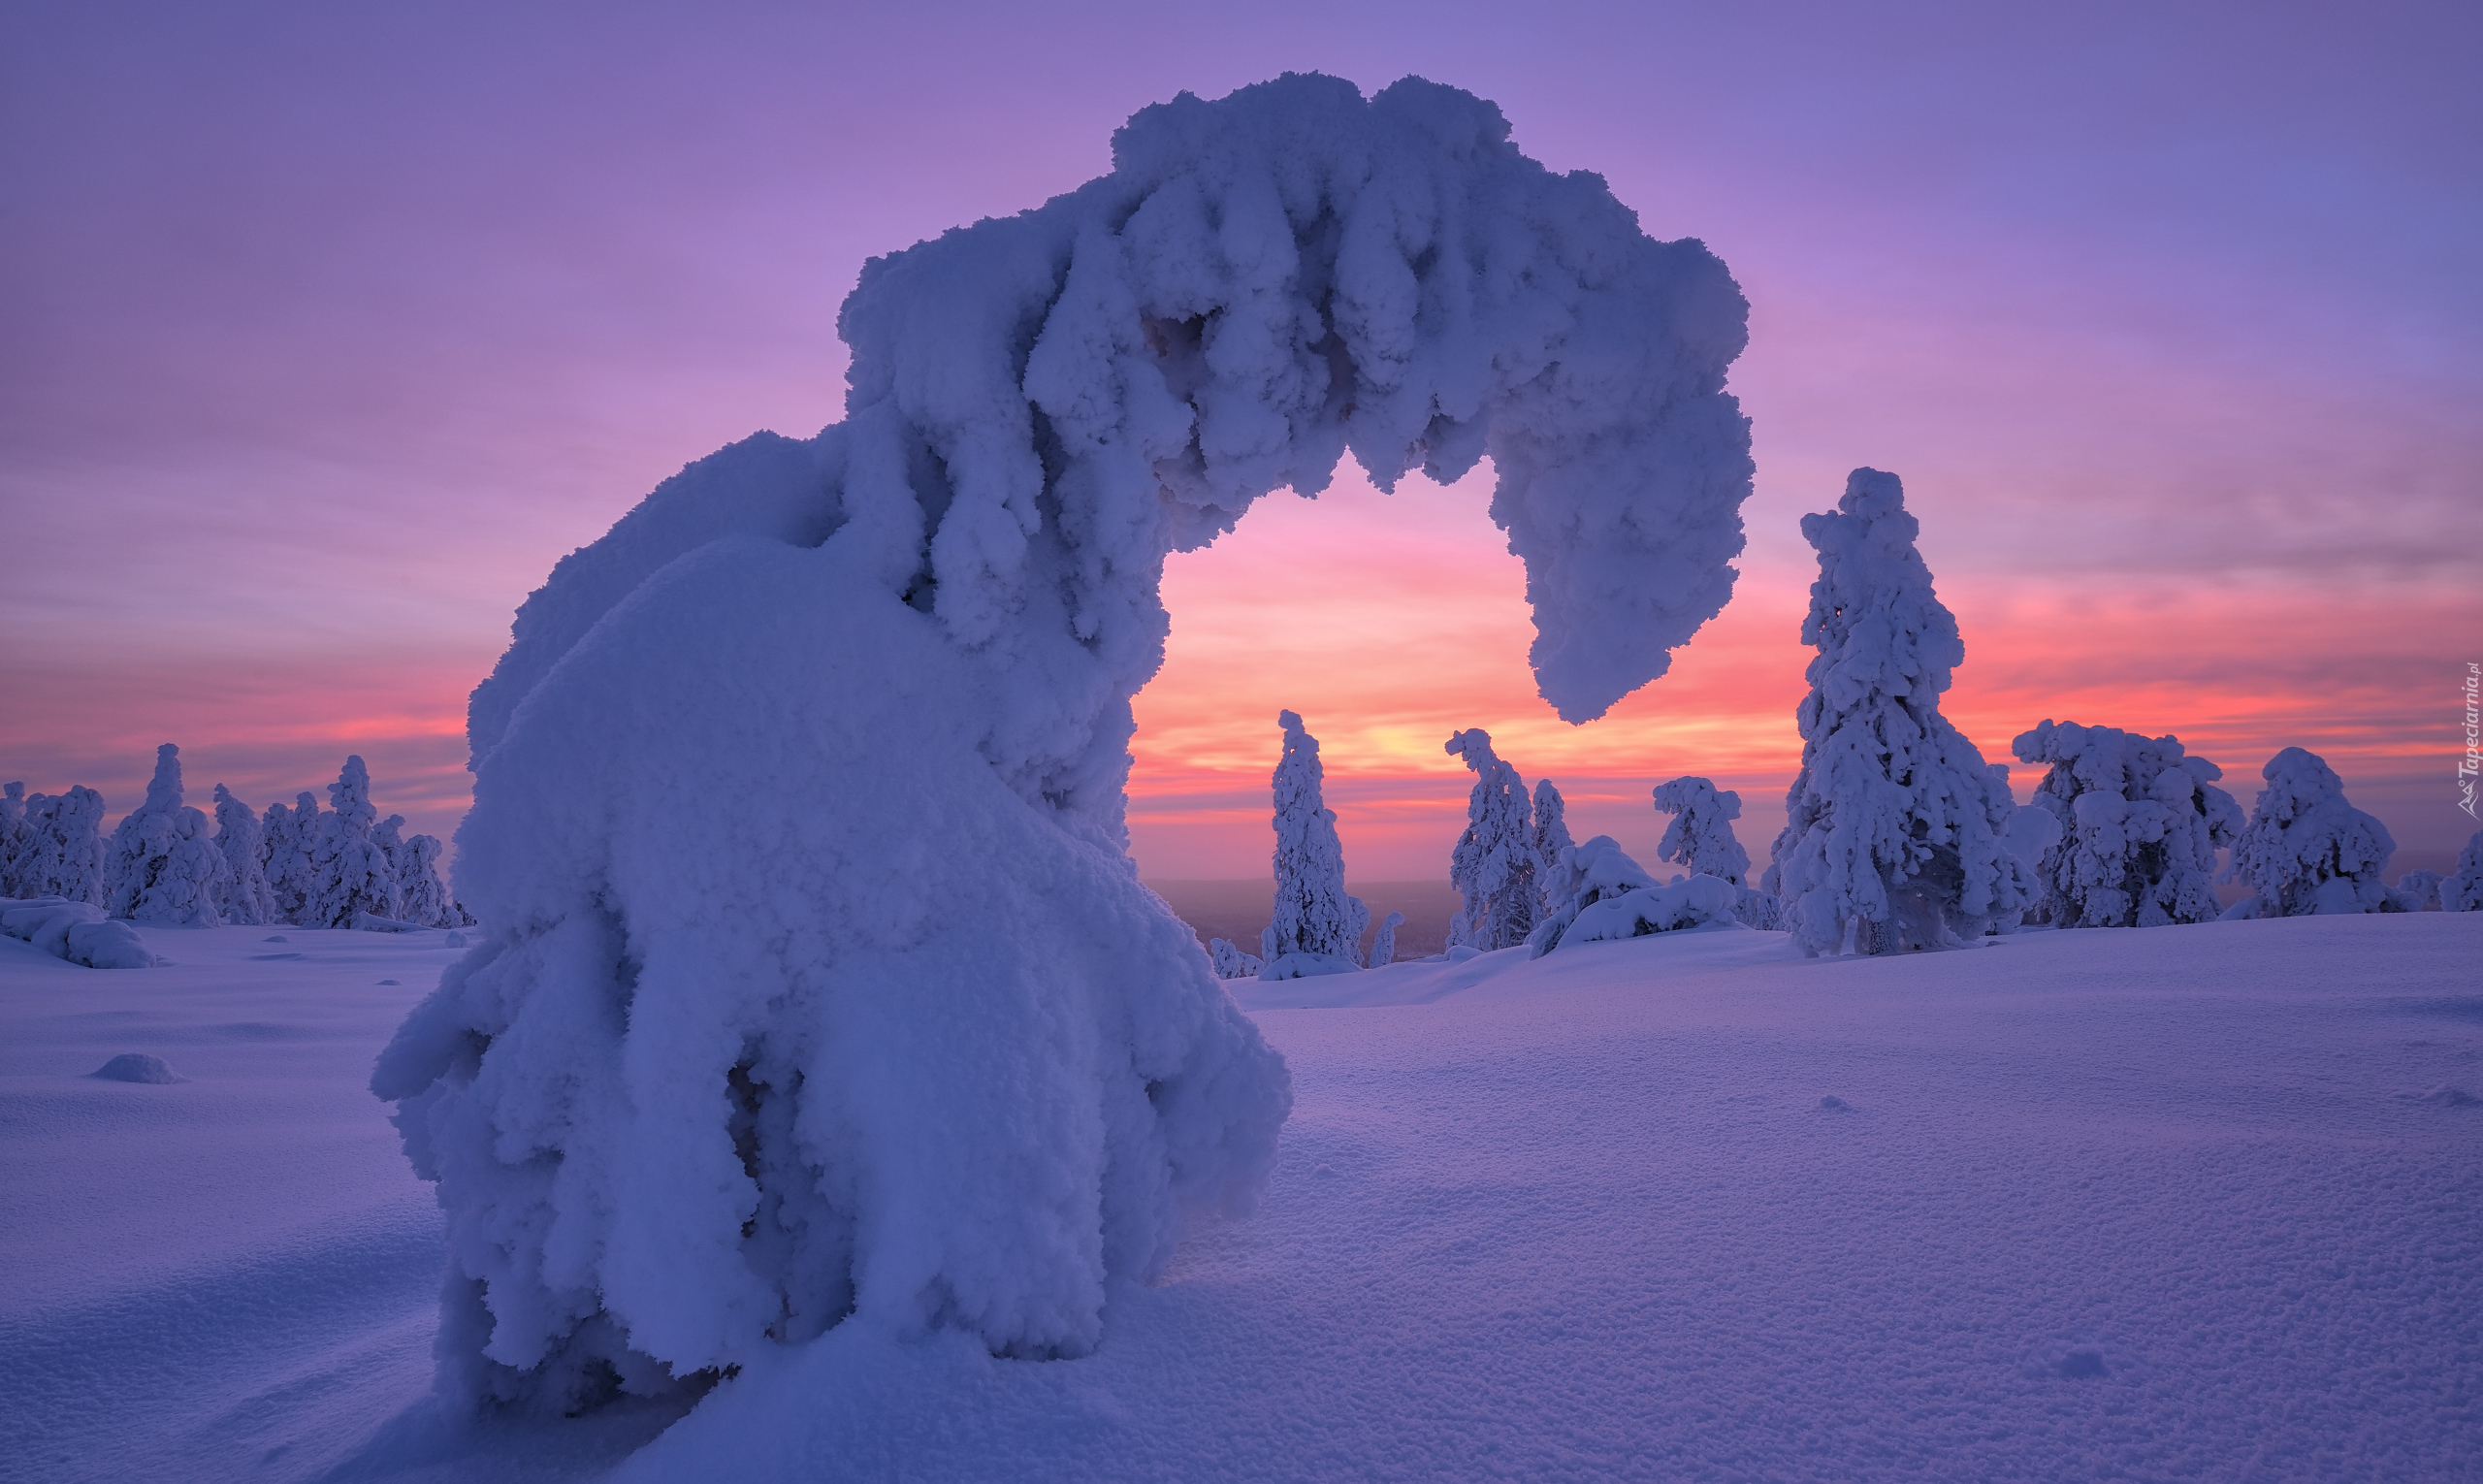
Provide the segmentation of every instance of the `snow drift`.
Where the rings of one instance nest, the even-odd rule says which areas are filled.
[[[1226,996],[1191,935],[1135,877],[1123,825],[1132,696],[1160,665],[1168,622],[1156,591],[1166,554],[1209,543],[1273,488],[1316,493],[1348,448],[1383,487],[1415,468],[1445,481],[1493,457],[1496,515],[1527,567],[1540,689],[1564,717],[1588,719],[1653,676],[1728,596],[1751,471],[1746,422],[1722,384],[1744,341],[1746,306],[1724,267],[1696,242],[1652,242],[1593,175],[1555,176],[1518,153],[1490,104],[1413,79],[1366,101],[1342,81],[1294,76],[1209,104],[1189,96],[1144,112],[1114,138],[1114,172],[1034,211],[958,231],[868,265],[840,320],[854,354],[846,420],[806,442],[761,433],[689,468],[551,574],[469,711],[477,800],[460,834],[457,892],[492,928],[404,1024],[373,1078],[448,1215],[443,1378],[466,1392],[569,1405],[715,1369],[841,1321],[964,1330],[998,1354],[1078,1354],[1097,1342],[1107,1275],[1156,1273],[1193,1213],[1242,1209],[1267,1176],[1290,1097],[1284,1067]]]

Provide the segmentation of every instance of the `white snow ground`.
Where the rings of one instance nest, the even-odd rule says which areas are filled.
[[[2430,914],[2026,934],[1977,950],[1898,959],[1798,959],[1782,936],[1727,929],[1234,988],[1292,1066],[1298,1102],[1262,1211],[1194,1239],[1159,1287],[1115,1292],[1101,1351],[1078,1362],[998,1362],[958,1339],[904,1339],[847,1326],[741,1373],[679,1422],[645,1411],[451,1433],[426,1405],[440,1223],[365,1083],[377,1047],[452,955],[439,934],[143,928],[170,968],[89,971],[0,939],[0,1479],[620,1479],[2483,1478],[2483,914]],[[148,1086],[84,1077],[119,1052],[158,1054],[189,1081]]]

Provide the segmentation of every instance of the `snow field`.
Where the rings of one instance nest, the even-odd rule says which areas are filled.
[[[451,955],[438,935],[142,929],[168,968],[100,974],[0,942],[0,1237],[20,1278],[0,1297],[0,1478],[707,1479],[1898,1478],[2461,1478],[2483,1450],[2483,916],[2422,914],[2020,934],[1970,950],[1894,959],[1800,958],[1782,935],[1725,928],[1232,987],[1293,1070],[1297,1104],[1258,1214],[1201,1231],[1153,1288],[1115,1283],[1100,1347],[1078,1361],[996,1361],[952,1333],[905,1339],[869,1321],[768,1351],[616,1470],[671,1414],[629,1406],[586,1420],[444,1431],[427,1401],[441,1226],[362,1081],[395,1018]],[[84,1075],[128,1051],[161,1055],[188,1083],[103,1083]]]

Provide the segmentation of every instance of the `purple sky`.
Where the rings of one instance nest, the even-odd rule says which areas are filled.
[[[803,436],[839,415],[843,363],[833,313],[865,257],[1066,190],[1108,168],[1111,130],[1144,104],[1315,68],[1374,88],[1413,72],[1496,99],[1526,150],[1554,167],[1597,169],[1657,237],[1703,237],[1753,299],[1753,348],[1736,370],[1760,461],[1743,596],[1756,633],[1796,623],[1809,562],[1793,518],[1830,502],[1856,463],[1904,473],[1933,567],[1968,637],[1959,701],[1992,717],[1968,730],[1993,758],[2051,694],[2080,697],[2080,721],[2212,735],[2245,803],[2273,746],[2310,740],[2428,865],[2470,831],[2448,781],[2457,676],[2482,653],[2483,108],[2476,7],[1099,6],[128,6],[85,0],[0,17],[0,777],[102,787],[115,811],[136,799],[156,740],[182,741],[197,795],[221,777],[257,802],[325,781],[347,749],[371,757],[381,802],[443,831],[464,806],[461,696],[500,649],[515,601],[671,469],[758,426]],[[1189,768],[1242,804],[1242,773],[1142,743],[1138,853],[1160,874],[1239,874],[1266,847],[1202,814],[1147,816],[1145,794]],[[1228,675],[1188,660],[1177,627],[1174,665],[1141,708],[1175,724],[1212,708]],[[1611,768],[1782,777],[1774,737]],[[1501,699],[1433,698],[1439,716],[1523,728],[1528,686]],[[1390,755],[1331,743],[1332,768],[1384,782]],[[1274,760],[1272,711],[1252,690],[1237,724]],[[1800,656],[1763,704],[1787,736]],[[1370,560],[1339,528],[1333,569]],[[1403,873],[1445,845],[1406,837]]]

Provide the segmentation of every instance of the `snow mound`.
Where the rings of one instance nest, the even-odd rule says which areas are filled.
[[[107,919],[102,909],[88,903],[46,897],[29,900],[0,899],[0,933],[28,942],[39,950],[76,965],[103,969],[152,967],[159,962],[127,922]]]
[[[2483,1106],[2483,1100],[2462,1088],[2450,1085],[2440,1085],[2419,1095],[2404,1095],[2407,1100],[2440,1107],[2457,1108]]]
[[[162,1059],[151,1054],[131,1052],[114,1055],[89,1076],[95,1079],[136,1083],[166,1084],[183,1082],[189,1080],[178,1075]]]
[[[1601,899],[1581,908],[1558,942],[1563,947],[1701,927],[1743,928],[1736,911],[1742,890],[1733,884],[1713,876],[1693,875],[1665,886],[1645,887]]]
[[[451,1390],[564,1406],[718,1371],[854,1315],[899,1329],[958,1329],[1004,1355],[1080,1354],[1097,1343],[1107,1278],[1158,1273],[1191,1217],[1246,1209],[1269,1173],[1291,1093],[1281,1061],[1233,1007],[1188,931],[1138,882],[1123,829],[1132,697],[1160,665],[1168,621],[1157,593],[1164,556],[1207,544],[1273,488],[1318,492],[1347,449],[1384,486],[1413,468],[1450,480],[1489,454],[1499,477],[1492,509],[1528,569],[1539,687],[1565,718],[1590,719],[1652,677],[1729,595],[1753,464],[1725,371],[1746,342],[1746,305],[1723,265],[1698,242],[1655,243],[1593,175],[1555,176],[1518,152],[1490,104],[1413,79],[1367,101],[1340,80],[1292,76],[1211,104],[1187,96],[1142,113],[1114,138],[1114,173],[1019,217],[985,221],[868,265],[839,322],[853,354],[846,420],[804,444],[763,434],[694,465],[556,571],[518,612],[512,645],[468,710],[477,799],[459,835],[458,891],[491,925],[383,1054],[373,1081],[446,1212],[451,1253],[440,1354]]]
[[[1354,972],[1362,967],[1344,955],[1305,952],[1292,952],[1280,955],[1265,964],[1255,976],[1264,981],[1280,981]]]

